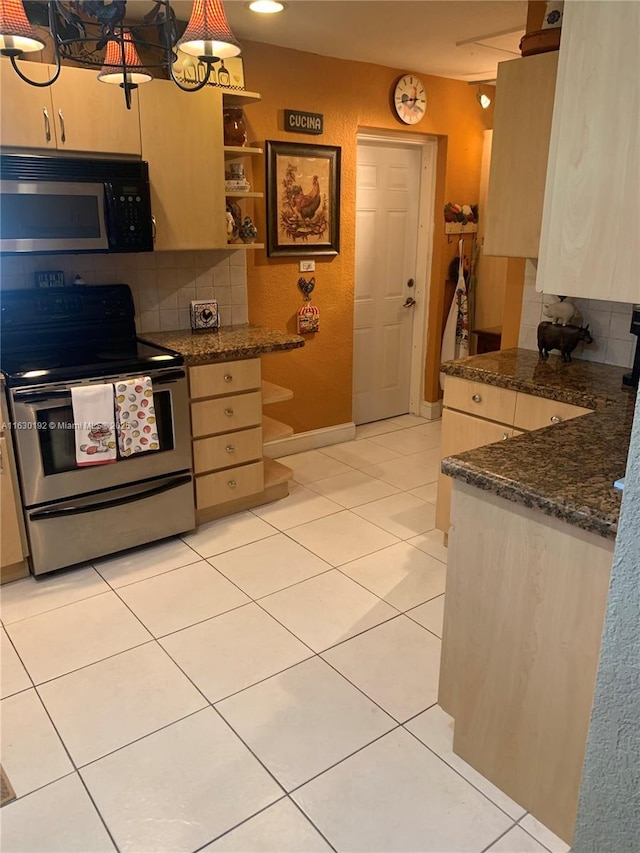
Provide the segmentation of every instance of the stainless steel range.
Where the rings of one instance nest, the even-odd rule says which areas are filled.
[[[187,380],[182,355],[136,339],[133,299],[128,285],[106,285],[45,290],[4,291],[1,296],[0,329],[0,367],[5,375],[33,573],[40,574],[192,529],[195,525]],[[112,464],[81,466],[77,465],[71,392],[72,386],[111,383],[143,375],[151,377],[159,448],[123,458]]]

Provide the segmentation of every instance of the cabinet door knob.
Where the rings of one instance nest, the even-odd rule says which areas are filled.
[[[481,396],[477,393],[472,395],[472,401],[476,403],[482,402],[481,401]]]
[[[502,440],[505,441],[509,439],[509,434],[505,432],[503,435]]]
[[[561,417],[554,415],[553,414],[550,418],[551,423],[560,423],[562,419],[561,418]]]
[[[225,374],[224,377],[224,381],[226,382],[230,382],[233,380],[233,376],[230,374]]]
[[[231,408],[227,408],[224,410],[224,414],[227,416],[233,416],[234,412],[235,411]]]
[[[232,453],[235,451],[235,446],[232,444],[230,444],[226,446],[226,452],[231,454]]]
[[[235,480],[229,480],[228,483],[228,487],[231,488],[235,488],[237,484]]]

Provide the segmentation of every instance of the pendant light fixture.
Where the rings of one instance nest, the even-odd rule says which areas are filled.
[[[36,35],[28,20],[21,0],[0,0],[0,54],[7,56],[18,56],[24,53],[43,50],[44,44]]]
[[[478,90],[476,94],[476,99],[483,110],[486,110],[492,102],[492,97],[484,92],[482,90],[482,84],[495,86],[496,80],[494,79],[486,79],[488,80],[468,81],[468,85],[477,86]]]
[[[198,91],[209,83],[214,64],[222,59],[239,55],[241,48],[227,21],[222,0],[195,0],[189,22],[182,37],[178,38],[178,24],[169,0],[155,0],[153,7],[141,21],[132,22],[127,19],[127,0],[99,0],[95,2],[48,0],[44,3],[18,0],[0,0],[0,54],[8,56],[15,71],[20,78],[31,85],[41,87],[52,85],[59,77],[62,61],[97,69],[100,82],[120,84],[124,91],[127,108],[131,108],[131,91],[141,84],[154,79],[149,68],[158,68],[181,89],[188,92]],[[42,50],[45,46],[34,30],[34,26],[48,27],[51,37],[56,70],[49,80],[43,83],[31,80],[27,75],[28,63],[18,66],[16,59],[30,51]],[[203,61],[206,71],[194,86],[185,85],[177,76],[174,68],[178,49]],[[144,50],[145,64],[140,60],[139,49]],[[140,4],[131,3],[132,9]]]

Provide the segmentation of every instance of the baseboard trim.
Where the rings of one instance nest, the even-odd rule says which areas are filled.
[[[352,440],[355,438],[355,423],[351,422],[299,433],[264,444],[263,451],[264,455],[270,458],[276,458],[319,448]]]
[[[430,420],[436,420],[440,418],[442,414],[442,401],[430,402],[422,401],[420,405],[420,416],[421,416]]]

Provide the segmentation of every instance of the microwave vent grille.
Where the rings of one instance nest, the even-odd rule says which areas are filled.
[[[0,176],[5,180],[45,180],[62,181],[66,179],[93,182],[125,180],[148,180],[148,163],[140,160],[123,160],[37,156],[8,154],[0,157]]]

